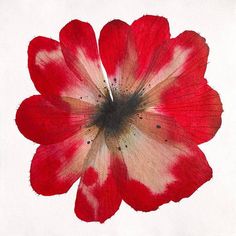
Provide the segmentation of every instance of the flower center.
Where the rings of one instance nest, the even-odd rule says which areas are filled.
[[[140,95],[135,93],[136,94],[130,95],[112,95],[114,96],[114,100],[112,101],[110,97],[108,95],[105,101],[98,107],[98,111],[97,112],[93,118],[92,124],[104,130],[106,135],[115,135],[119,133],[124,130],[125,126],[128,122],[132,115],[133,115],[138,112],[138,108],[141,102],[141,98]]]

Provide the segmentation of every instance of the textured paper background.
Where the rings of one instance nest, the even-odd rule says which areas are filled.
[[[199,1],[191,0],[138,0],[134,1],[120,0],[63,0],[59,1],[53,0],[42,1],[16,0],[12,1],[0,0],[0,145],[0,235],[7,236],[46,236],[103,235],[124,236],[128,235],[189,236],[236,236],[236,117],[236,108],[235,103],[236,91],[236,30],[235,26],[236,18],[236,0],[203,0]],[[105,23],[115,18],[119,18],[129,23],[146,13],[151,14],[163,15],[169,19],[172,36],[176,36],[184,30],[189,29],[197,31],[206,38],[211,50],[206,75],[210,85],[220,93],[224,108],[222,127],[214,139],[201,147],[214,171],[214,178],[198,190],[191,198],[183,200],[179,203],[172,203],[163,206],[157,211],[148,213],[136,212],[123,203],[116,215],[102,225],[98,223],[85,223],[76,218],[73,211],[78,181],[66,195],[50,197],[39,196],[32,191],[29,182],[29,169],[31,160],[36,149],[37,145],[26,139],[19,133],[14,122],[15,112],[21,101],[25,98],[37,93],[29,76],[27,66],[27,47],[30,40],[37,35],[41,35],[58,39],[59,30],[69,21],[76,18],[90,22],[98,35],[100,30]]]

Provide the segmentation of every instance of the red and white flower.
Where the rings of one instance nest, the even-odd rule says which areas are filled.
[[[136,210],[147,211],[155,210],[161,205],[170,201],[178,201],[189,196],[212,177],[212,171],[204,155],[197,145],[210,140],[219,128],[221,124],[222,105],[218,94],[207,83],[204,77],[209,49],[204,38],[192,31],[185,31],[175,38],[170,38],[168,21],[162,17],[146,15],[129,25],[119,20],[113,20],[104,26],[99,36],[99,53],[94,32],[90,24],[77,20],[70,21],[60,32],[60,42],[44,37],[36,37],[30,42],[28,52],[28,65],[31,78],[40,95],[35,95],[23,101],[16,114],[16,123],[21,133],[27,138],[40,144],[31,163],[30,178],[32,188],[38,193],[46,196],[65,193],[80,178],[75,205],[75,213],[81,220],[103,222],[115,213],[123,200]],[[101,69],[101,60],[109,79],[111,97]]]

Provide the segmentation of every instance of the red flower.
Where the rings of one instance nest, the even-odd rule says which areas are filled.
[[[105,25],[100,34],[98,51],[94,32],[90,24],[77,20],[70,21],[60,32],[60,42],[44,37],[36,37],[30,43],[28,51],[28,65],[31,78],[36,88],[42,94],[33,96],[23,101],[16,114],[16,122],[20,131],[27,138],[40,144],[35,154],[31,165],[30,176],[31,185],[36,192],[43,195],[52,195],[66,193],[74,182],[80,179],[75,206],[75,213],[82,220],[103,222],[114,214],[118,209],[122,199],[136,210],[147,211],[155,210],[161,205],[172,200],[176,202],[190,195],[212,177],[212,171],[204,155],[197,145],[212,139],[221,124],[222,105],[218,94],[207,83],[204,77],[209,49],[204,38],[192,31],[185,31],[175,38],[170,38],[168,21],[162,17],[148,15],[140,18],[129,25],[119,20],[114,20]],[[100,57],[107,73],[113,98],[111,99],[101,70]]]

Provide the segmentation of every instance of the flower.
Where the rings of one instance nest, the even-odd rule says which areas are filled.
[[[16,114],[16,123],[21,133],[27,138],[40,144],[33,158],[30,171],[30,180],[32,188],[38,193],[46,196],[65,193],[70,189],[74,182],[80,179],[75,205],[75,213],[81,220],[103,222],[114,214],[118,209],[122,199],[135,210],[146,211],[155,210],[161,205],[170,201],[178,201],[189,196],[212,177],[212,171],[204,155],[197,145],[210,140],[219,128],[221,124],[222,105],[218,94],[207,83],[204,77],[209,49],[204,38],[192,31],[185,31],[175,38],[170,38],[168,20],[162,17],[147,15],[138,19],[129,25],[119,20],[114,20],[106,24],[101,31],[99,39],[99,53],[94,32],[90,24],[77,20],[70,21],[60,32],[60,42],[44,37],[36,37],[30,42],[28,50],[28,65],[31,78],[40,95],[35,95],[23,101]],[[100,57],[105,68],[110,86],[109,90],[101,69]]]

